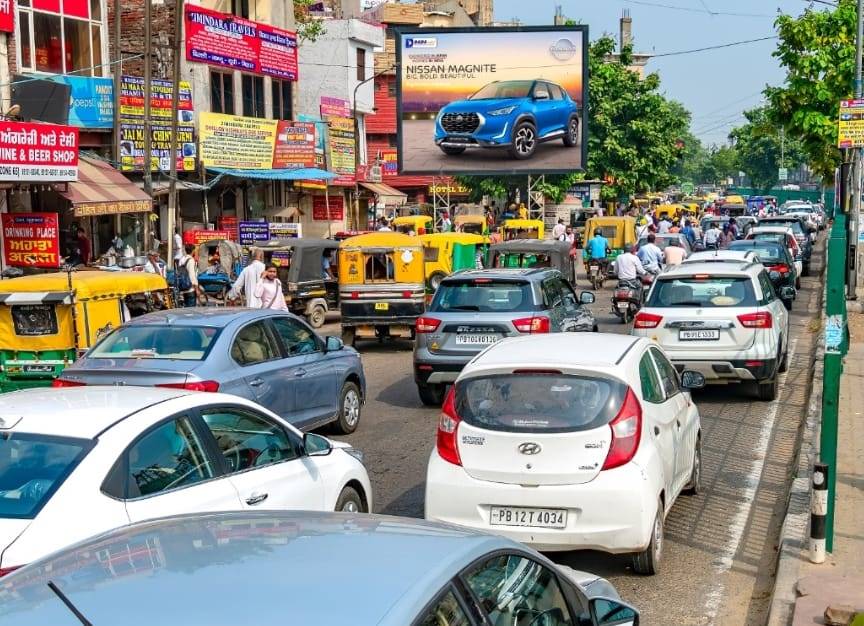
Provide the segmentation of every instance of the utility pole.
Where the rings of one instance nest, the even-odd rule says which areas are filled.
[[[152,19],[152,0],[144,0],[144,79],[143,91],[144,97],[143,129],[144,153],[144,167],[143,172],[145,193],[152,197],[152,144],[151,117],[152,47],[151,23]],[[120,0],[115,0],[116,4]]]
[[[175,0],[174,31],[173,53],[171,124],[170,145],[170,162],[169,187],[167,253],[168,260],[173,259],[173,232],[176,221],[177,203],[177,146],[179,95],[180,87],[181,55],[180,51],[183,40],[182,32],[184,4],[183,0]]]
[[[855,148],[853,152],[853,180],[852,187],[853,193],[851,209],[848,218],[848,265],[846,298],[850,300],[857,300],[858,272],[858,235],[862,197],[862,168],[864,156],[861,148]],[[857,7],[856,67],[855,74],[855,99],[861,100],[864,95],[864,83],[862,79],[862,48],[864,44],[864,20],[862,14],[864,7],[864,0],[858,0]]]

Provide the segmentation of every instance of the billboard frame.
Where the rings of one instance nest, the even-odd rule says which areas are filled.
[[[512,176],[537,176],[547,174],[553,175],[587,171],[589,127],[588,113],[589,97],[589,27],[585,24],[564,26],[512,26],[490,27],[436,27],[422,28],[418,26],[401,26],[394,28],[396,87],[397,143],[396,141],[398,175],[449,176],[467,175]],[[475,173],[442,169],[425,171],[417,170],[405,171],[403,167],[403,135],[402,60],[403,38],[408,35],[429,36],[444,34],[521,33],[519,32],[564,32],[581,33],[582,41],[582,115],[580,120],[582,137],[580,151],[581,169],[551,169],[543,168],[533,169],[529,167],[506,170],[480,170]]]

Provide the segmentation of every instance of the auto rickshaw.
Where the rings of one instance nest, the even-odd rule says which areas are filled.
[[[513,240],[492,245],[489,254],[491,268],[517,268],[548,267],[557,268],[571,284],[575,285],[576,277],[576,270],[574,260],[570,255],[571,244],[565,242],[550,240]]]
[[[517,239],[544,239],[544,224],[543,220],[526,219],[508,219],[503,221],[500,232],[505,241]]]
[[[391,232],[377,232],[347,239],[339,244],[338,264],[339,292],[343,343],[353,346],[356,338],[377,338],[381,340],[394,336],[413,339],[415,320],[425,312],[425,279],[423,246],[419,238]]]
[[[419,237],[423,245],[426,282],[428,288],[431,292],[435,291],[445,277],[458,270],[477,268],[479,255],[482,266],[486,266],[489,239],[480,235],[465,233],[433,233]]]
[[[132,317],[173,306],[173,297],[165,278],[152,273],[120,271],[76,271],[30,275],[0,281],[0,392],[50,386],[66,367],[104,336]]]
[[[242,270],[242,249],[238,243],[224,239],[215,239],[202,242],[198,247],[198,282],[201,289],[209,301],[211,298],[222,304],[226,302],[228,292]]]
[[[730,217],[739,217],[749,214],[749,209],[747,203],[735,203],[725,202],[722,208],[723,212]]]
[[[339,295],[337,267],[338,248],[339,243],[333,240],[308,238],[296,238],[294,239],[272,240],[254,247],[263,251],[265,265],[274,264],[277,268],[277,275],[282,283],[286,304],[293,313],[304,316],[313,328],[319,328],[324,324],[327,312],[339,310]],[[325,272],[325,257],[329,262],[330,272]]]
[[[585,235],[585,246],[583,250],[583,257],[586,267],[586,273],[588,273],[588,243],[598,229],[602,236],[607,239],[611,252],[607,257],[610,262],[607,268],[608,275],[614,275],[614,260],[623,252],[624,246],[628,244],[635,245],[637,241],[636,234],[636,219],[628,216],[619,217],[615,216],[592,217],[586,224]]]
[[[665,218],[671,221],[680,217],[683,208],[677,204],[660,204],[656,210],[656,214],[659,219]]]
[[[486,236],[489,232],[487,221],[485,215],[459,215],[454,218],[454,228],[456,232],[461,233],[480,235]]]
[[[393,231],[405,234],[409,234],[413,233],[415,235],[434,232],[434,221],[432,217],[424,215],[413,215],[409,216],[403,216],[397,217],[392,220],[392,227]]]

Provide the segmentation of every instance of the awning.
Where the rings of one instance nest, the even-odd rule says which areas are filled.
[[[108,164],[98,160],[81,155],[79,159],[79,174],[78,181],[68,183],[67,189],[59,193],[72,203],[75,217],[107,215],[127,213],[148,212],[152,209],[152,199],[123,175]]]
[[[359,185],[376,195],[378,199],[386,204],[393,204],[400,205],[406,203],[407,199],[407,194],[387,185],[383,183],[360,182]]]
[[[328,171],[315,168],[289,169],[277,169],[263,170],[241,169],[208,168],[208,170],[219,174],[232,176],[240,178],[271,180],[286,180],[290,181],[299,180],[331,180],[338,176]]]

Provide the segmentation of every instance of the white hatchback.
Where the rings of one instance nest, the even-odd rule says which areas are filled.
[[[224,394],[143,388],[94,386],[59,390],[39,389],[0,394],[0,575],[72,543],[133,522],[177,514],[235,510],[274,509],[369,511],[373,503],[370,483],[359,451],[316,434],[303,434],[272,413],[247,400]]]
[[[428,462],[425,501],[425,518],[498,533],[544,551],[594,549],[615,553],[634,553],[633,564],[638,573],[654,574],[662,559],[664,519],[682,490],[699,491],[701,473],[701,430],[699,414],[675,369],[661,349],[644,339],[612,334],[567,334],[506,339],[488,348],[466,366],[445,398],[437,434],[437,444]],[[683,378],[694,388],[705,383],[700,374],[688,371]]]

